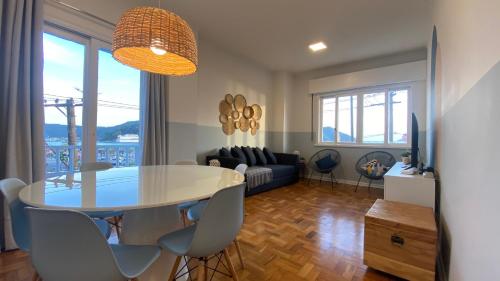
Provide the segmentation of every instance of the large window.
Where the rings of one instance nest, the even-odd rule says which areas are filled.
[[[319,101],[320,114],[319,119],[319,144],[332,145],[344,145],[409,146],[408,134],[409,130],[409,105],[410,86],[399,86],[397,87],[376,88],[370,89],[356,90],[334,94],[328,94],[320,96]]]
[[[139,140],[139,123],[140,115],[139,113],[140,71],[126,66],[116,61],[107,49],[99,49],[98,54],[98,81],[97,114],[96,155],[97,161],[111,161],[117,166],[129,166],[134,165],[138,162]]]
[[[45,135],[46,175],[57,175],[78,170],[82,162],[105,161],[111,162],[116,167],[137,165],[139,160],[139,116],[140,72],[115,61],[109,52],[110,44],[99,40],[55,28],[48,27],[43,37],[44,47],[44,74]]]

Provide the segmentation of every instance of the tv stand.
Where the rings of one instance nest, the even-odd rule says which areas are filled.
[[[397,162],[384,176],[384,200],[408,203],[433,208],[435,207],[435,178],[427,178],[420,174],[416,174],[410,175],[401,173],[404,169],[405,165],[401,162]]]

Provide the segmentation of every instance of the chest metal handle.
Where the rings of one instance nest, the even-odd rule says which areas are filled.
[[[391,237],[391,243],[396,246],[401,247],[403,246],[405,241],[404,242],[404,238],[403,238],[397,234],[393,234]]]

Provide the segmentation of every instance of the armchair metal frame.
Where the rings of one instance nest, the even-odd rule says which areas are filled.
[[[387,152],[383,151],[373,151],[362,156],[357,162],[355,166],[356,171],[360,174],[357,183],[356,187],[355,192],[357,192],[361,178],[364,177],[368,179],[369,181],[368,187],[368,191],[370,191],[372,181],[377,180],[383,180],[384,178],[385,172],[379,176],[369,175],[365,170],[361,168],[362,165],[367,163],[372,160],[377,160],[383,165],[390,169],[396,162],[396,161],[393,155]]]
[[[330,175],[332,191],[333,189],[333,184],[339,184],[334,174],[334,170],[340,165],[341,161],[341,157],[340,153],[336,150],[332,149],[324,149],[317,152],[311,156],[307,164],[309,169],[311,170],[308,182],[309,186],[312,177],[315,172],[320,174],[320,185],[322,181],[323,175]],[[316,162],[317,161],[328,155],[331,155],[332,160],[336,162],[335,166],[329,169],[322,170],[317,167]]]

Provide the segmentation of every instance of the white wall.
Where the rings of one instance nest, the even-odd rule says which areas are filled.
[[[253,146],[263,146],[268,145],[269,117],[272,113],[271,107],[273,87],[271,72],[260,66],[239,56],[228,53],[214,44],[201,37],[198,38],[199,68],[195,75],[187,77],[171,77],[169,89],[169,123],[170,127],[169,142],[169,160],[172,164],[176,160],[197,158],[200,163],[204,163],[206,155],[214,153],[222,146],[246,145]],[[263,111],[263,116],[260,122],[260,128],[256,136],[252,136],[249,131],[244,133],[238,130],[232,136],[227,136],[223,133],[219,119],[219,103],[227,93],[234,96],[238,94],[245,96],[248,105],[259,104]]]
[[[498,124],[500,117],[500,33],[500,0],[438,0],[433,2],[433,20],[437,28],[438,42],[438,51],[436,81],[437,135],[437,167],[441,180],[441,194],[440,198],[442,239],[441,244],[441,254],[444,268],[449,280],[498,280],[500,275],[500,226],[498,222],[500,190],[497,162],[500,157],[498,147],[500,136],[500,128]]]
[[[367,60],[310,71],[294,74],[293,87],[290,100],[289,113],[287,116],[288,129],[287,134],[288,144],[286,151],[290,152],[297,150],[301,152],[301,155],[307,159],[315,152],[327,148],[332,148],[337,150],[341,153],[342,161],[336,172],[337,177],[349,183],[356,182],[358,175],[354,168],[356,161],[364,154],[374,150],[374,148],[358,147],[328,147],[316,145],[316,138],[315,129],[317,121],[317,108],[312,109],[312,102],[310,93],[310,80],[325,78],[336,75],[340,77],[352,77],[347,73],[352,73],[396,65],[425,60],[427,54],[425,49],[418,50],[369,59]],[[425,127],[426,89],[425,80],[413,82],[413,101],[423,131]],[[382,149],[392,154],[398,159],[403,150],[401,149]],[[425,139],[421,134],[421,148],[425,150]],[[343,81],[342,85],[353,85]],[[425,79],[425,66],[423,69]]]
[[[324,93],[355,89],[400,83],[426,80],[427,69],[426,68],[426,60],[420,60],[422,61],[411,62],[394,65],[359,71],[353,72],[310,80],[309,85],[309,93],[312,94]]]
[[[199,67],[197,73],[186,77],[170,77],[169,82],[169,162],[173,163],[178,160],[197,158],[199,162],[204,162],[204,156],[213,152],[222,146],[244,145],[257,146],[269,145],[269,117],[273,112],[272,105],[273,77],[271,72],[249,60],[227,52],[222,48],[213,44],[202,37],[198,37]],[[244,95],[248,104],[259,104],[263,111],[263,116],[260,122],[260,128],[256,136],[238,131],[233,136],[227,136],[222,132],[221,125],[218,120],[219,112],[218,108],[219,102],[228,93],[235,95],[240,94]],[[46,14],[51,22],[95,37],[108,42],[112,39],[113,26],[101,22],[82,13],[49,1],[46,2]],[[94,15],[115,24],[123,12],[128,9],[141,5],[156,5],[156,2],[145,0],[100,1],[96,0],[83,1],[79,0],[64,0],[64,2],[76,8]],[[197,33],[197,27],[192,25],[193,30]]]

